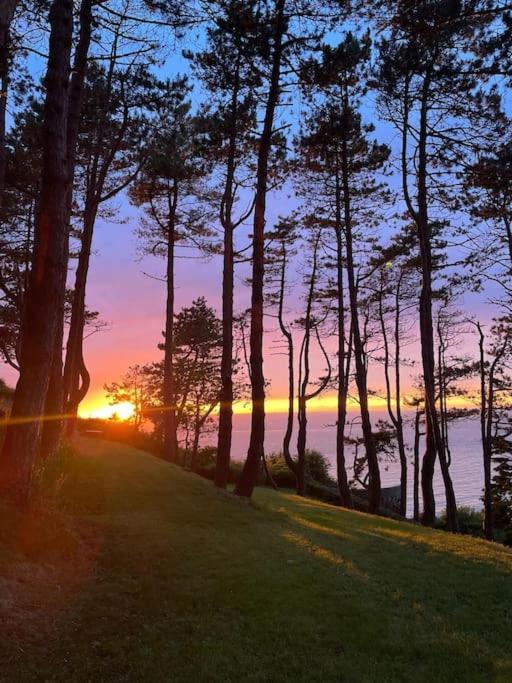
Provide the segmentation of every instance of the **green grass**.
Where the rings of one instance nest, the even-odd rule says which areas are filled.
[[[58,510],[39,507],[23,517],[4,509],[0,517],[0,594],[3,598],[0,680],[15,681],[256,681],[439,682],[512,681],[512,554],[500,546],[357,513],[351,513],[285,493],[259,489],[251,506],[217,491],[208,482],[125,446],[83,439],[66,479],[60,482]]]

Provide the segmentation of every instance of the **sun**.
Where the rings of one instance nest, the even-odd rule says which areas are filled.
[[[123,402],[111,406],[112,410],[112,415],[118,416],[118,419],[125,421],[131,419],[134,413],[134,407],[132,403],[128,402]]]
[[[81,412],[81,417],[87,418],[106,419],[104,420],[115,418],[122,421],[128,421],[133,417],[135,410],[134,406],[129,400],[112,405],[108,404],[102,404],[92,407],[87,410]]]

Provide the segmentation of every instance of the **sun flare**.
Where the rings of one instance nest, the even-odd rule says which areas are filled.
[[[84,418],[107,419],[117,419],[122,421],[126,421],[132,418],[134,414],[134,407],[131,402],[125,401],[113,405],[107,404],[97,405],[83,411],[80,411],[80,417]]]

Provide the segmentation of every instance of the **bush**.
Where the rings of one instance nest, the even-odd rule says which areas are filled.
[[[483,511],[467,506],[462,506],[457,509],[459,525],[459,531],[461,534],[470,535],[477,537],[483,537]],[[443,511],[435,526],[440,529],[446,530],[447,526],[446,517],[446,511]]]
[[[196,466],[193,471],[206,479],[213,480],[214,478],[216,463],[217,448],[213,446],[207,446],[199,449],[197,455]],[[228,479],[228,483],[232,484],[237,482],[242,470],[243,463],[231,461]]]
[[[336,482],[331,477],[329,473],[330,469],[330,465],[326,457],[321,453],[315,450],[308,450],[306,452],[306,477],[311,479],[316,482],[328,486],[336,486]]]
[[[305,467],[306,479],[329,487],[336,486],[336,482],[330,477],[329,470],[330,466],[325,456],[318,451],[307,449],[305,456]],[[271,474],[275,482],[279,487],[286,488],[293,488],[297,485],[293,472],[288,468],[283,453],[274,453],[267,456],[267,463]]]
[[[287,465],[282,453],[273,453],[266,456],[267,465],[271,475],[276,484],[280,488],[294,488],[296,485],[296,481],[295,476]],[[263,470],[260,479],[260,483],[265,484],[265,474]]]
[[[309,450],[306,453],[306,478],[312,483],[316,483],[326,487],[336,487],[336,483],[329,477],[329,464],[326,458],[319,451]],[[273,453],[266,457],[267,465],[274,481],[279,488],[295,488],[296,482],[294,474],[288,467],[282,453]],[[217,450],[214,446],[199,448],[196,464],[195,472],[205,478],[213,480],[214,476]],[[231,461],[228,483],[236,483],[241,473],[243,466],[243,462]],[[257,483],[263,485],[267,484],[265,471],[262,464]]]

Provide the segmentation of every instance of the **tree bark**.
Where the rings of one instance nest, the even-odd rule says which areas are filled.
[[[194,426],[193,442],[192,447],[190,466],[191,471],[195,472],[197,468],[197,461],[199,449],[200,436],[201,430],[201,426],[199,415],[199,407],[197,407],[196,412]]]
[[[399,455],[400,467],[400,492],[401,496],[400,507],[400,515],[406,518],[407,506],[407,461],[401,409],[400,353],[400,297],[401,275],[398,280],[395,292],[394,303],[395,308],[394,323],[395,367],[394,379],[395,389],[395,407],[393,411],[391,392],[390,365],[390,355],[389,344],[383,305],[383,287],[379,293],[379,316],[384,348],[384,370],[386,389],[386,399],[388,414],[395,430]]]
[[[88,375],[83,376],[83,340],[85,325],[85,308],[86,288],[96,214],[96,207],[90,202],[85,206],[80,253],[75,278],[75,282],[66,352],[66,356],[64,372],[64,389],[67,424],[67,435],[72,435],[75,428],[78,408],[83,396],[85,384]]]
[[[493,393],[490,378],[488,389],[486,388],[485,355],[484,345],[485,339],[481,326],[477,323],[477,327],[479,334],[479,364],[480,386],[480,419],[484,480],[484,531],[485,537],[489,540],[493,540],[494,534],[494,521],[492,495],[492,411]]]
[[[67,134],[70,61],[73,26],[73,3],[69,0],[54,0],[50,9],[50,36],[48,66],[46,76],[46,97],[44,115],[42,176],[36,228],[33,261],[24,316],[22,323],[20,349],[21,362],[20,373],[14,396],[10,423],[7,428],[0,463],[0,486],[2,494],[20,504],[26,503],[30,497],[33,467],[38,450],[41,419],[45,403],[61,312],[59,303],[64,300],[63,286],[67,264],[65,260],[68,220],[69,165],[67,155]]]
[[[288,406],[286,426],[285,432],[283,438],[283,454],[286,464],[295,476],[298,489],[297,470],[297,465],[291,454],[290,447],[293,431],[295,390],[294,365],[294,350],[293,335],[287,327],[284,318],[284,299],[286,282],[287,256],[286,244],[283,241],[282,248],[282,256],[280,274],[280,283],[278,309],[278,321],[281,332],[285,338],[287,350],[288,378]]]
[[[369,477],[369,512],[378,514],[380,506],[381,485],[379,465],[376,446],[372,428],[368,404],[367,374],[365,360],[365,353],[359,325],[357,285],[356,286],[353,248],[352,219],[349,180],[349,165],[347,140],[345,137],[342,142],[342,181],[347,264],[347,269],[355,364],[357,386],[360,404],[360,411]],[[344,105],[345,117],[349,102],[345,101]]]
[[[306,464],[307,426],[307,402],[308,398],[307,393],[310,374],[310,345],[311,329],[312,307],[315,288],[317,268],[317,258],[319,238],[317,237],[314,244],[313,251],[313,260],[311,273],[306,302],[306,308],[304,320],[304,337],[301,350],[299,362],[300,367],[303,367],[302,378],[299,378],[298,407],[297,466],[296,467],[297,489],[297,494],[303,497],[306,493],[305,468]]]
[[[257,166],[257,183],[255,201],[252,246],[253,250],[252,267],[251,319],[250,340],[250,357],[252,408],[250,441],[247,457],[239,480],[234,491],[238,496],[250,497],[255,486],[264,450],[265,422],[265,383],[263,369],[263,297],[264,275],[264,243],[266,200],[268,181],[268,165],[272,142],[272,135],[275,110],[279,100],[281,68],[285,25],[284,11],[285,7],[285,0],[276,0],[276,19],[271,74],[263,128],[259,143]]]
[[[336,241],[337,306],[338,330],[338,369],[337,402],[336,448],[337,480],[341,506],[353,509],[353,501],[348,482],[345,454],[345,429],[346,425],[348,393],[350,378],[351,350],[351,333],[349,340],[349,348],[347,353],[347,345],[345,329],[345,303],[344,299],[343,252],[342,203],[341,188],[338,168],[336,168],[336,223],[335,227]]]
[[[233,309],[234,265],[233,240],[233,232],[231,226],[224,229],[223,281],[222,304],[222,346],[221,369],[221,385],[219,415],[217,454],[216,467],[214,481],[215,485],[221,488],[226,488],[229,475],[232,435],[233,403],[233,379],[232,375],[233,361]]]
[[[232,434],[233,404],[233,342],[234,278],[234,229],[232,215],[234,192],[235,159],[237,140],[238,95],[238,78],[240,65],[238,62],[231,103],[231,129],[226,170],[226,181],[220,217],[224,232],[223,259],[222,306],[222,337],[221,382],[216,468],[214,478],[215,485],[220,488],[226,488],[228,482],[230,465]]]
[[[420,430],[420,421],[421,413],[418,408],[415,415],[414,432],[413,463],[413,519],[416,523],[420,520],[419,501],[419,457],[420,439],[421,435]]]
[[[67,156],[69,181],[67,203],[67,217],[68,225],[66,237],[63,243],[62,261],[67,265],[62,271],[61,295],[57,303],[59,308],[59,319],[55,336],[52,364],[45,405],[45,414],[50,417],[44,422],[42,431],[41,452],[42,457],[46,458],[56,451],[61,440],[64,423],[65,394],[62,356],[64,341],[64,315],[65,295],[69,254],[69,233],[72,207],[73,185],[80,120],[87,67],[87,62],[92,32],[92,0],[82,0],[80,11],[80,31],[76,49],[69,91],[67,131]]]
[[[435,401],[435,361],[432,306],[432,242],[428,210],[427,173],[428,98],[430,83],[429,77],[425,77],[421,104],[418,155],[417,189],[418,207],[416,214],[416,221],[419,237],[422,278],[419,312],[422,361],[425,392],[426,433],[427,449],[423,460],[422,477],[422,484],[424,499],[424,512],[422,520],[424,524],[432,524],[435,519],[435,504],[433,492],[433,477],[436,452],[439,458],[445,489],[446,500],[447,528],[451,531],[457,531],[458,526],[456,501],[447,461],[444,441],[442,437]]]
[[[167,292],[165,334],[164,355],[164,381],[163,388],[164,410],[164,437],[163,450],[164,458],[172,462],[177,462],[178,458],[177,431],[176,406],[175,385],[173,355],[174,335],[174,308],[175,288],[174,277],[175,255],[175,242],[176,238],[175,227],[176,212],[178,203],[178,184],[175,180],[170,192],[167,240],[167,258],[166,281]]]

